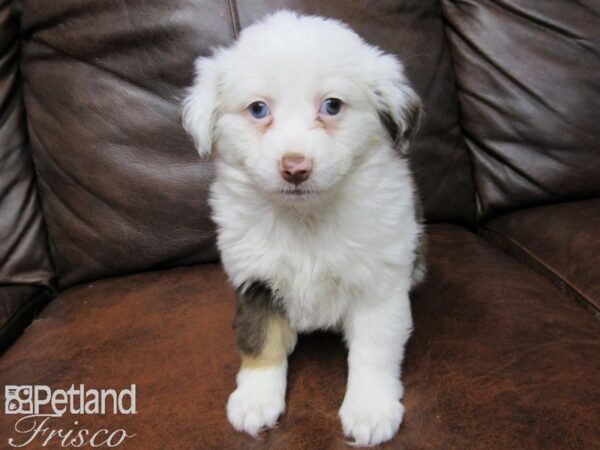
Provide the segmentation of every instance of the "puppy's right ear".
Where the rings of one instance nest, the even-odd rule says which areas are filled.
[[[211,151],[213,140],[213,134],[216,118],[217,102],[218,80],[218,67],[216,62],[213,58],[199,57],[195,63],[195,69],[196,73],[193,86],[189,89],[188,94],[183,102],[182,117],[183,127],[192,138],[196,146],[197,150],[201,156],[208,155]]]

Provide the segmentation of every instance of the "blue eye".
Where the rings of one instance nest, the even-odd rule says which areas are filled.
[[[342,100],[335,98],[326,98],[321,105],[320,114],[331,116],[334,116],[340,113],[342,106]]]
[[[262,119],[268,116],[270,113],[269,109],[266,103],[261,101],[257,101],[250,104],[248,110],[249,108],[250,113],[254,118],[258,119]]]

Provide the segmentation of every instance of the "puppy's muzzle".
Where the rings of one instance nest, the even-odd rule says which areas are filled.
[[[312,159],[307,158],[300,154],[295,153],[293,154],[287,154],[283,156],[280,166],[280,172],[282,176],[286,181],[295,185],[299,185],[308,179],[312,171],[313,167]]]

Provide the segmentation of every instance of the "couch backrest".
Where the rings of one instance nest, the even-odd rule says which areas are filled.
[[[180,126],[180,101],[192,78],[194,56],[209,54],[213,46],[229,45],[242,28],[269,12],[285,7],[345,20],[368,40],[404,60],[408,76],[425,102],[424,125],[412,143],[411,162],[423,200],[427,219],[473,225],[505,211],[546,203],[600,195],[600,128],[594,125],[597,112],[600,111],[600,8],[595,1],[572,2],[388,0],[367,3],[361,0],[229,0],[227,3],[195,0],[20,1],[22,69],[29,138],[45,217],[61,288],[77,282],[159,266],[211,262],[217,259],[206,194],[213,175],[210,159],[200,159]],[[17,100],[16,65],[10,44],[5,45],[3,151],[11,154],[2,160],[19,168],[2,173],[3,202],[1,230],[25,230],[19,240],[25,251],[12,252],[10,238],[0,250],[18,262],[3,266],[4,282],[16,267],[49,278],[47,254],[43,252],[44,232],[37,208],[30,163],[23,152],[13,153],[12,148],[23,148],[24,134],[22,105]],[[3,173],[20,174],[18,183]]]
[[[11,316],[29,299],[27,294],[32,292],[30,288],[50,285],[53,273],[48,250],[46,231],[39,207],[33,168],[27,144],[24,109],[21,99],[21,84],[18,72],[19,56],[18,28],[14,17],[11,13],[10,1],[0,1],[0,8],[0,331]],[[10,290],[14,295],[7,295]]]
[[[211,46],[227,44],[234,38],[227,2],[194,2],[185,0],[117,1],[87,1],[75,0],[38,2],[25,0],[18,5],[22,34],[22,75],[25,80],[24,96],[32,151],[38,176],[43,210],[51,238],[51,248],[56,264],[60,286],[116,274],[143,270],[162,265],[173,265],[214,261],[217,257],[207,203],[207,187],[213,177],[208,161],[201,161],[180,124],[180,99],[183,88],[191,83],[193,76],[193,55],[209,53]]]
[[[199,263],[216,259],[213,230],[207,205],[207,188],[212,178],[211,162],[199,158],[180,125],[180,102],[184,88],[191,83],[194,56],[210,53],[211,47],[231,43],[239,29],[268,12],[284,7],[336,17],[348,22],[370,41],[403,57],[409,77],[424,100],[426,112],[422,128],[412,145],[412,164],[424,201],[426,216],[430,221],[450,221],[473,225],[475,209],[471,167],[459,129],[455,84],[438,0],[350,1],[228,1],[161,0],[97,1],[67,0],[45,2],[22,0],[19,7],[22,32],[22,73],[25,80],[24,93],[31,147],[39,180],[41,198],[61,287],[98,277],[168,265]]]
[[[600,2],[593,0],[570,2],[559,1],[497,0],[493,1],[465,0],[458,1],[442,0],[458,88],[462,116],[461,123],[472,159],[479,207],[479,217],[483,220],[504,212],[540,204],[600,196],[600,128],[598,121],[600,110]]]

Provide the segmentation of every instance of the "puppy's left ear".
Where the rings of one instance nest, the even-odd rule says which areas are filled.
[[[400,148],[403,153],[407,150],[409,141],[417,131],[422,117],[422,103],[419,97],[409,84],[404,74],[403,66],[397,58],[388,54],[380,54],[378,58],[376,80],[372,88],[373,100],[383,124],[396,144],[400,144]]]
[[[196,74],[193,86],[189,89],[188,94],[183,102],[182,119],[184,128],[193,139],[198,152],[201,156],[208,155],[211,151],[213,143],[213,135],[216,118],[218,89],[218,79],[219,75],[217,63],[214,58],[199,57],[195,62]]]

